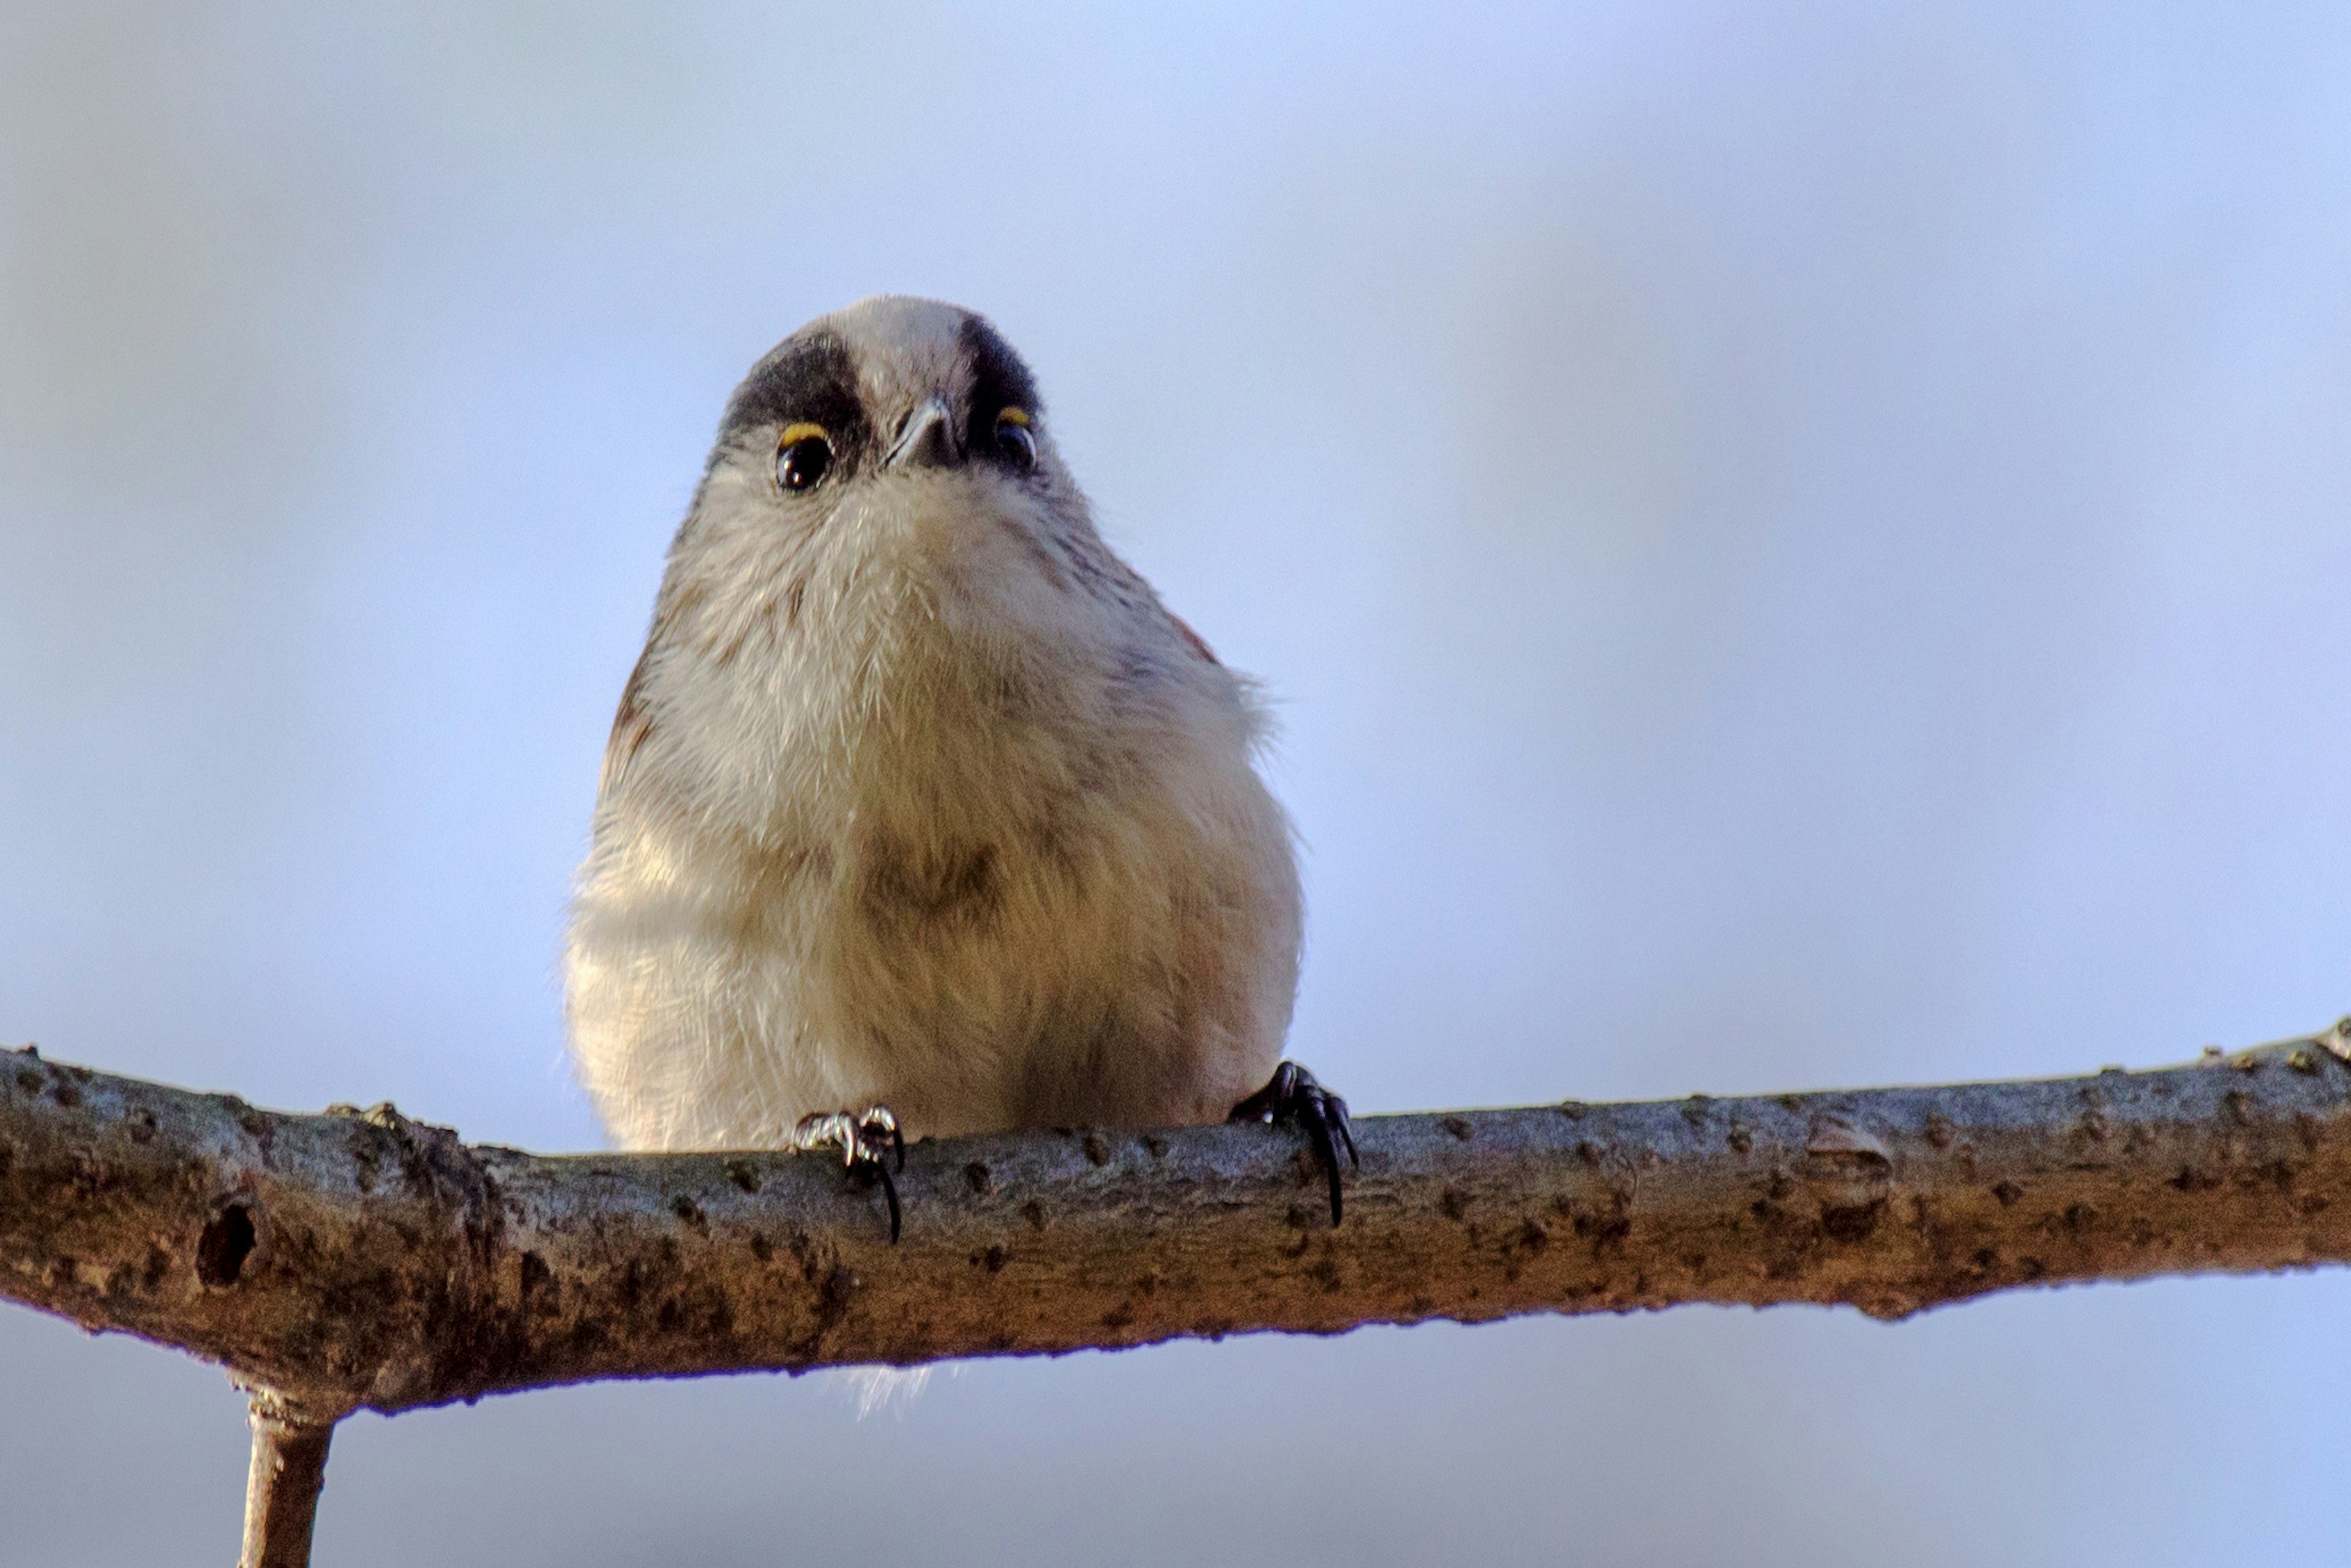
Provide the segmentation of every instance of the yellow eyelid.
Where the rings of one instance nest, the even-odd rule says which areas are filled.
[[[779,446],[789,446],[808,439],[830,440],[829,432],[822,426],[812,423],[801,422],[787,425],[779,435]]]
[[[996,417],[998,423],[1008,423],[1025,428],[1032,423],[1031,416],[1026,410],[1015,405],[1008,405],[999,411]]]

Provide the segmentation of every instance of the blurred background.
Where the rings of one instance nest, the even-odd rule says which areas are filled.
[[[1274,777],[1306,840],[1311,948],[1292,1048],[1364,1111],[2060,1073],[2163,1061],[2321,1027],[2351,1006],[2351,11],[2064,4],[1082,8],[457,3],[337,7],[13,3],[0,12],[0,1040],[288,1108],[384,1099],[475,1137],[555,1151],[601,1141],[563,1060],[554,959],[607,725],[723,398],[750,361],[808,316],[883,289],[939,295],[988,311],[1039,370],[1060,438],[1118,544],[1228,660],[1269,683],[1285,724]],[[2017,1294],[1892,1326],[1810,1309],[1431,1327],[977,1364],[867,1420],[839,1377],[589,1387],[344,1425],[319,1528],[321,1563],[1790,1563],[2334,1562],[2350,1521],[2351,1278],[2339,1273]],[[0,1563],[227,1561],[246,1464],[242,1403],[212,1367],[0,1306]]]

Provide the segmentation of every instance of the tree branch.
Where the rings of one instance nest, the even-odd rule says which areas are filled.
[[[274,1396],[266,1391],[256,1392],[249,1414],[253,1442],[240,1568],[308,1568],[317,1506],[333,1431],[332,1421],[313,1423],[289,1419]]]
[[[256,1488],[324,1464],[326,1429],[353,1407],[390,1411],[582,1380],[1066,1351],[1264,1330],[1332,1333],[1362,1324],[1718,1303],[1843,1302],[1886,1319],[2022,1284],[2304,1267],[2351,1259],[2351,1040],[2332,1033],[2180,1068],[2045,1082],[1364,1118],[1343,1228],[1331,1228],[1317,1173],[1291,1134],[1243,1125],[926,1140],[908,1154],[904,1244],[889,1244],[883,1196],[825,1158],[783,1154],[539,1156],[479,1145],[381,1108],[298,1116],[0,1051],[0,1293],[100,1331],[126,1331],[222,1364],[269,1397],[270,1455],[256,1427]]]

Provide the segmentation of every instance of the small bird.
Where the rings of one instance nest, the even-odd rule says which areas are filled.
[[[758,362],[729,401],[698,489],[670,550],[647,643],[619,702],[569,928],[565,980],[571,1049],[601,1114],[622,1145],[641,1149],[830,1148],[886,1185],[894,1240],[900,1210],[884,1155],[906,1135],[1261,1119],[1305,1127],[1325,1168],[1334,1226],[1342,1217],[1338,1149],[1354,1155],[1344,1103],[1280,1055],[1298,978],[1302,902],[1289,821],[1253,766],[1267,727],[1258,695],[1103,541],[1055,444],[1029,370],[983,317],[941,302],[880,296],[809,323]]]

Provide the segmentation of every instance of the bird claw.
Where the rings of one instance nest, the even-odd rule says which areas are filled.
[[[1267,1122],[1278,1127],[1303,1125],[1327,1177],[1332,1222],[1336,1228],[1342,1218],[1342,1182],[1336,1155],[1343,1145],[1352,1167],[1361,1168],[1344,1099],[1322,1087],[1309,1071],[1294,1062],[1283,1061],[1268,1084],[1236,1105],[1228,1120],[1236,1123]]]
[[[905,1155],[904,1134],[893,1114],[884,1106],[872,1106],[860,1114],[844,1112],[813,1113],[802,1118],[795,1129],[791,1147],[803,1153],[837,1149],[842,1154],[845,1168],[852,1173],[878,1176],[884,1189],[890,1216],[890,1239],[894,1245],[900,1239],[902,1216],[901,1203],[885,1152],[894,1152],[897,1170],[904,1171]]]

